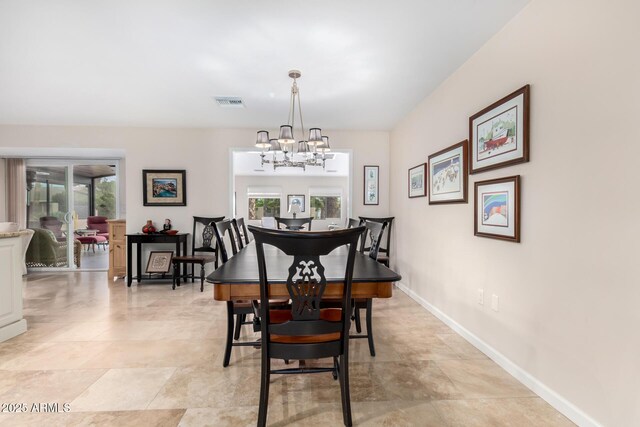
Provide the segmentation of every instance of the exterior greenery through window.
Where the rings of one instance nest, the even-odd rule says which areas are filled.
[[[105,177],[95,180],[95,208],[98,216],[105,216],[108,218],[115,218],[116,214],[116,183],[115,176]]]
[[[248,220],[260,220],[264,217],[269,217],[280,216],[280,197],[249,197],[248,204]]]
[[[341,196],[310,196],[310,214],[315,219],[341,219]]]

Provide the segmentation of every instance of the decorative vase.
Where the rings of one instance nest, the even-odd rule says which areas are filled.
[[[147,222],[144,227],[143,225],[142,232],[146,234],[154,233],[156,230],[152,222],[152,220],[147,220]]]

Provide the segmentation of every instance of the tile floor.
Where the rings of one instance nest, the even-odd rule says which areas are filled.
[[[31,274],[25,284],[25,314],[29,324],[28,332],[0,345],[0,403],[27,404],[39,403],[60,404],[60,413],[0,413],[0,425],[17,426],[99,425],[140,426],[253,426],[257,418],[260,351],[250,347],[234,347],[230,367],[222,368],[225,327],[225,303],[213,301],[211,284],[201,293],[191,284],[172,292],[170,286],[146,284],[127,289],[122,281],[111,283],[103,272]],[[354,426],[567,426],[573,424],[398,289],[393,298],[374,302],[377,357],[369,356],[366,339],[351,342],[351,383]],[[339,385],[327,374],[272,377],[268,424],[273,426],[308,425],[342,426]],[[71,412],[61,412],[66,402]],[[253,334],[244,330],[244,339]]]

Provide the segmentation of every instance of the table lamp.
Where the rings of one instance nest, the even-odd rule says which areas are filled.
[[[295,219],[297,214],[301,212],[300,205],[298,204],[291,203],[289,206],[288,212],[292,214],[294,219]]]

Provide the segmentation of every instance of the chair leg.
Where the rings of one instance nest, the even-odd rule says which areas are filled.
[[[371,356],[375,357],[375,350],[373,338],[372,323],[372,299],[367,299],[366,306],[366,322],[368,342]]]
[[[175,290],[176,288],[176,264],[173,264],[173,268],[172,283],[172,289]]]
[[[260,398],[259,402],[258,427],[266,427],[268,404],[269,393],[270,377],[270,360],[267,356],[265,348],[262,351],[261,383],[260,388]]]
[[[233,301],[227,301],[227,338],[226,342],[225,353],[223,363],[223,367],[227,367],[229,364],[231,353],[234,328]]]
[[[343,421],[345,426],[350,427],[352,426],[352,420],[350,402],[349,377],[348,374],[348,358],[347,354],[343,354],[340,358],[339,367],[339,375],[341,388],[341,392],[343,413]]]
[[[244,319],[246,315],[242,314],[237,314],[236,317],[236,321],[234,337],[235,340],[239,340],[241,328],[244,321]]]
[[[204,288],[204,279],[205,275],[204,264],[202,265],[201,266],[200,278],[201,282],[201,292],[203,292]]]
[[[362,329],[360,315],[360,309],[356,307],[354,309],[354,313],[356,329],[357,332],[360,333],[362,332]]]

